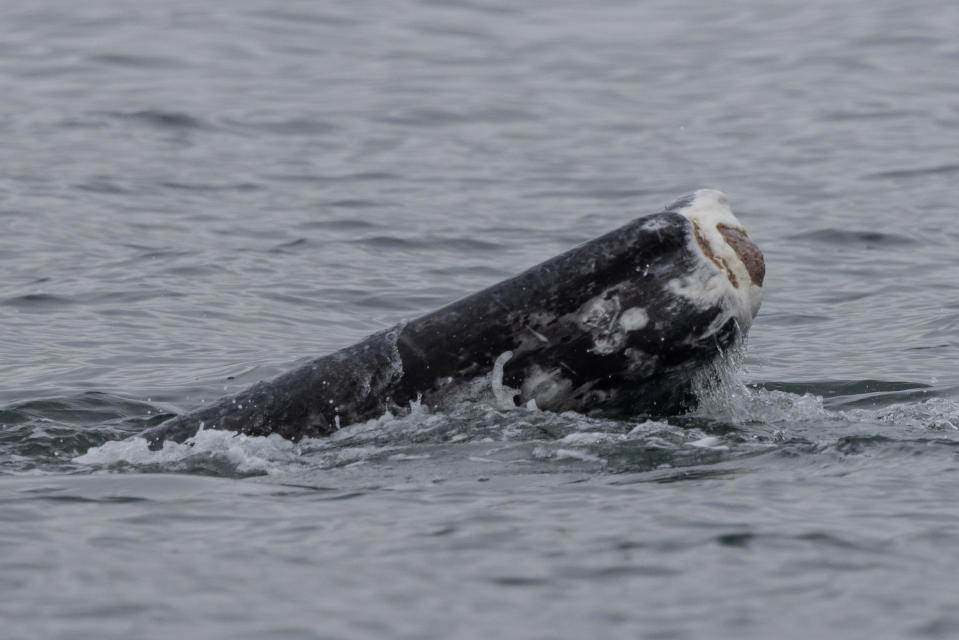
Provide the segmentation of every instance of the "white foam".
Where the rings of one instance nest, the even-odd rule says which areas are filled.
[[[553,457],[559,460],[566,459],[571,459],[605,464],[607,462],[598,456],[583,451],[572,449],[558,449],[554,452]]]
[[[853,409],[840,412],[845,419],[856,422],[878,422],[884,424],[908,427],[942,433],[951,437],[955,436],[954,432],[959,431],[959,403],[952,399],[935,397],[918,402],[898,403],[877,409]]]
[[[627,435],[630,438],[638,439],[643,438],[652,433],[670,428],[669,424],[665,422],[651,420],[647,420],[642,423],[634,427]]]
[[[688,445],[693,447],[714,450],[729,450],[728,446],[722,444],[722,440],[715,436],[706,436],[697,440],[687,443]]]
[[[121,441],[108,442],[98,447],[94,447],[73,459],[75,463],[94,466],[109,466],[118,464],[147,465],[186,462],[193,458],[214,456],[225,458],[239,473],[265,473],[288,472],[300,466],[299,445],[274,434],[266,437],[254,437],[217,430],[203,430],[182,444],[169,441],[165,442],[163,448],[157,451],[150,450],[145,439],[137,437]]]
[[[591,445],[608,442],[612,439],[622,439],[625,437],[620,434],[614,434],[599,432],[575,432],[567,435],[558,441],[562,444],[580,446]]]
[[[428,459],[431,457],[430,454],[413,454],[399,453],[397,454],[390,455],[387,459],[391,461],[415,461]]]

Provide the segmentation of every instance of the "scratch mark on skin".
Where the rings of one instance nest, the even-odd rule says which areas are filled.
[[[564,362],[563,361],[559,361],[559,365],[566,370],[575,376],[578,375],[576,371]]]
[[[703,235],[701,230],[696,221],[692,221],[696,240],[705,256],[715,264],[718,268],[726,273],[733,286],[739,288],[738,279],[730,267],[722,257],[715,255],[709,243]]]
[[[549,344],[549,340],[547,337],[533,329],[530,325],[525,325],[525,328],[531,332],[539,341],[545,344]]]
[[[491,300],[495,303],[503,310],[507,312],[510,312],[511,310],[508,306],[503,303],[498,297],[492,295]]]

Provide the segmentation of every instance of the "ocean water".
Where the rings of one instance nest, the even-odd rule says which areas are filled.
[[[404,0],[398,2],[10,1],[0,8],[0,638],[36,638],[612,638],[951,638],[959,635],[956,583],[959,570],[959,74],[959,6],[942,2],[535,2]],[[151,452],[132,434],[500,280],[700,187],[721,188],[767,257],[765,296],[742,366],[728,373],[695,413],[662,421],[597,419],[467,403],[441,414],[421,407],[300,443],[205,432],[193,443]]]

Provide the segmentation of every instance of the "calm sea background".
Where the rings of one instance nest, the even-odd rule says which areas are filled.
[[[928,638],[959,637],[959,70],[959,4],[943,2],[664,2],[355,1],[285,2],[3,0],[0,14],[0,639],[279,638]],[[767,258],[766,294],[743,368],[695,414],[664,421],[608,421],[465,404],[446,414],[424,412],[350,427],[331,439],[295,443],[204,433],[194,447],[172,445],[157,454],[126,438],[154,424],[476,290],[662,206],[698,186],[722,189]]]

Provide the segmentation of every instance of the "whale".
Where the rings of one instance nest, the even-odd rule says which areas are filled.
[[[412,404],[440,410],[468,400],[490,401],[504,407],[526,407],[555,412],[572,411],[594,416],[668,416],[695,408],[697,377],[742,345],[761,305],[765,258],[734,214],[724,193],[713,189],[701,189],[678,198],[659,212],[635,218],[625,225],[507,279],[415,319],[401,322],[333,353],[309,361],[277,377],[163,423],[141,434],[153,450],[161,449],[167,440],[181,443],[208,428],[255,436],[277,434],[290,440],[328,436],[350,424],[408,411]]]

